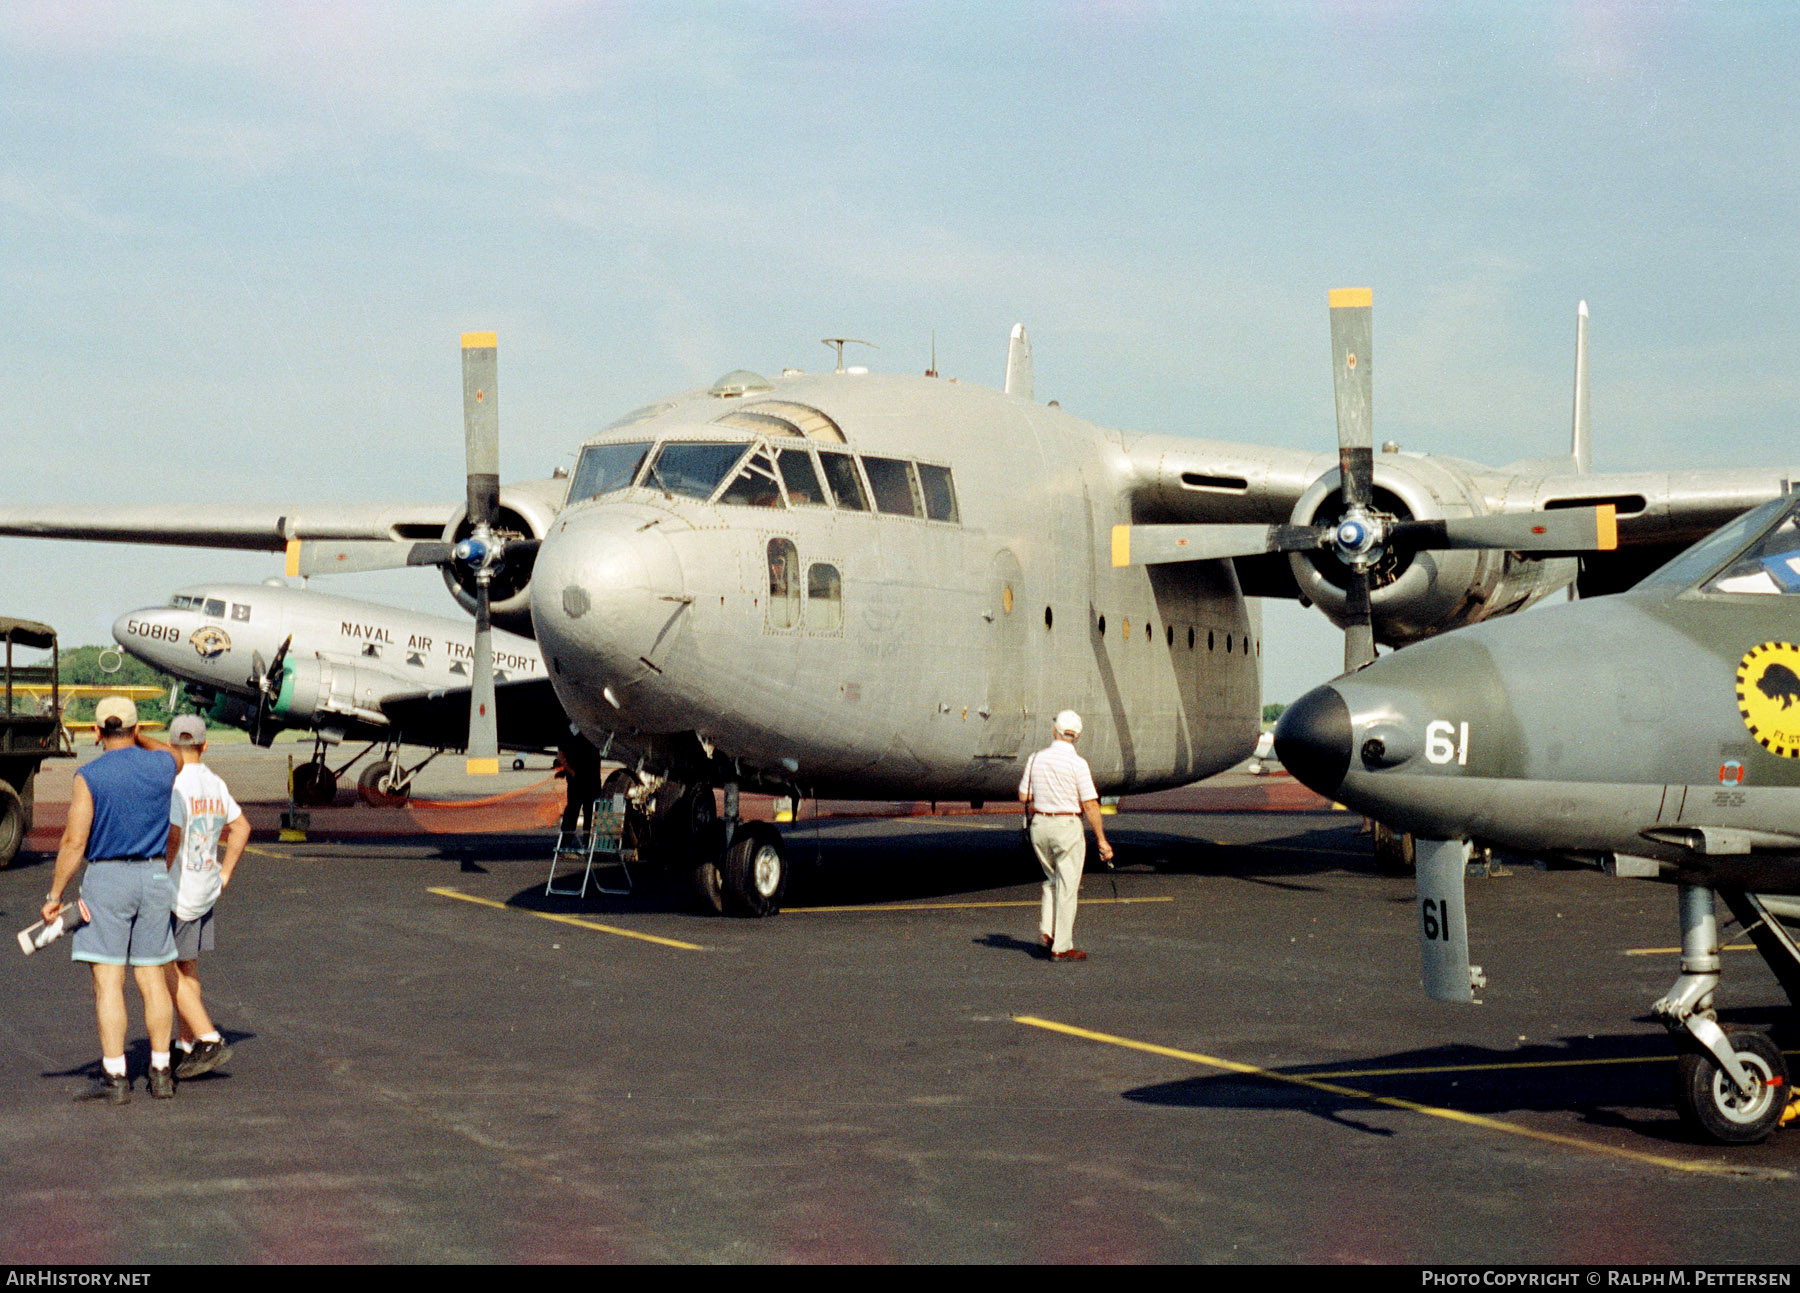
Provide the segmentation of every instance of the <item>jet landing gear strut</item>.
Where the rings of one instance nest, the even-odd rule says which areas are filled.
[[[1722,1144],[1760,1143],[1779,1125],[1788,1097],[1788,1070],[1778,1047],[1762,1032],[1720,1028],[1713,1007],[1713,994],[1720,978],[1719,942],[1713,889],[1703,885],[1684,884],[1678,889],[1682,937],[1681,974],[1670,991],[1651,1008],[1686,1046],[1677,1066],[1674,1096],[1680,1119],[1699,1134]]]

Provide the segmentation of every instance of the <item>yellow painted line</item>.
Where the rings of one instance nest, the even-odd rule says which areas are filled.
[[[1027,900],[905,904],[882,904],[783,908],[787,912],[796,914],[807,913],[903,912],[947,910],[1003,908],[1035,908],[1041,906],[1041,899]],[[1172,895],[1128,898],[1080,898],[1080,906],[1103,905],[1125,905],[1174,902]]]
[[[1677,947],[1628,948],[1624,954],[1628,956],[1671,955],[1679,955],[1682,949]],[[1756,950],[1753,944],[1734,944],[1721,947],[1720,951],[1751,951]]]
[[[1618,1158],[1672,1170],[1697,1174],[1740,1175],[1739,1170],[1726,1165],[1689,1161],[1605,1144],[1555,1132],[1536,1129],[1477,1114],[1376,1094],[1303,1075],[1283,1073],[1220,1058],[1094,1031],[1032,1016],[1013,1016],[1015,1022],[1042,1030],[1170,1058],[1276,1083],[1294,1085],[1332,1095],[1372,1103],[1477,1128],[1610,1157]]]
[[[246,845],[242,852],[258,856],[285,859],[290,855],[259,848],[254,846]]]
[[[618,936],[683,950],[701,951],[706,949],[702,946],[678,940],[647,934],[561,914],[535,911],[441,887],[434,887],[427,890],[433,894],[501,910],[514,911],[551,921]]]

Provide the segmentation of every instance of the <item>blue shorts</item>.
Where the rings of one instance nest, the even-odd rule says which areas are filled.
[[[215,942],[213,909],[209,909],[195,920],[183,920],[178,917],[172,917],[172,936],[178,962],[196,962],[201,952],[214,950]]]
[[[176,948],[171,929],[171,912],[174,890],[165,861],[161,858],[143,861],[111,861],[88,864],[80,892],[92,920],[73,933],[72,960],[109,965],[158,966],[175,960]]]

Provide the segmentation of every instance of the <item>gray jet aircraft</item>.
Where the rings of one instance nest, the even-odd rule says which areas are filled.
[[[424,615],[271,582],[263,585],[213,584],[178,590],[165,605],[129,611],[114,622],[113,637],[126,652],[182,680],[186,693],[210,718],[243,728],[264,746],[282,729],[295,728],[315,733],[313,759],[294,770],[294,797],[301,804],[331,803],[339,775],[379,747],[383,753],[361,771],[357,788],[364,801],[382,807],[403,802],[423,761],[407,768],[402,761],[402,744],[461,749],[467,728],[474,645],[468,620]],[[535,751],[556,748],[571,732],[548,684],[536,641],[498,630],[494,637],[496,691],[502,707],[498,741],[506,748]],[[329,749],[346,740],[369,742],[368,748],[335,769],[326,762]]]
[[[1800,947],[1782,920],[1800,913],[1800,495],[1772,501],[1726,525],[1624,594],[1543,609],[1527,617],[1473,626],[1405,649],[1304,696],[1279,720],[1275,746],[1285,766],[1309,787],[1415,837],[1426,991],[1441,1000],[1468,1002],[1483,978],[1469,962],[1463,886],[1472,843],[1593,865],[1613,875],[1661,881],[1676,886],[1682,943],[1681,976],[1653,1008],[1682,1043],[1675,1099],[1683,1119],[1707,1137],[1732,1144],[1761,1140],[1787,1108],[1787,1069],[1779,1048],[1762,1032],[1720,1028],[1713,1003],[1721,969],[1714,894],[1724,898],[1796,1004],[1800,1004]]]
[[[764,916],[780,908],[789,868],[775,828],[737,821],[737,791],[751,786],[791,795],[982,800],[1013,795],[1024,755],[1044,740],[1047,717],[1068,706],[1088,718],[1082,748],[1104,794],[1178,786],[1237,764],[1253,752],[1259,734],[1261,633],[1251,596],[1300,597],[1346,628],[1348,660],[1517,610],[1574,582],[1622,586],[1709,530],[1786,489],[1778,470],[1589,475],[1582,417],[1571,457],[1495,468],[1372,444],[1371,294],[1356,288],[1330,296],[1340,447],[1335,455],[1110,429],[1034,401],[1031,353],[1021,328],[1012,337],[1004,392],[951,380],[845,371],[765,377],[745,370],[642,407],[585,440],[570,478],[499,486],[495,335],[463,336],[467,500],[463,507],[243,506],[231,509],[0,508],[0,534],[289,550],[291,573],[435,565],[477,619],[469,769],[496,768],[490,623],[531,623],[557,697],[576,726],[628,769],[612,785],[627,794],[636,847],[686,869],[702,906]]]

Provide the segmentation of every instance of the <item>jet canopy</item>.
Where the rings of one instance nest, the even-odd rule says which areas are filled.
[[[1682,553],[1644,581],[1641,587],[1699,591],[1706,594],[1800,595],[1800,499],[1792,495],[1769,502],[1740,516]]]

